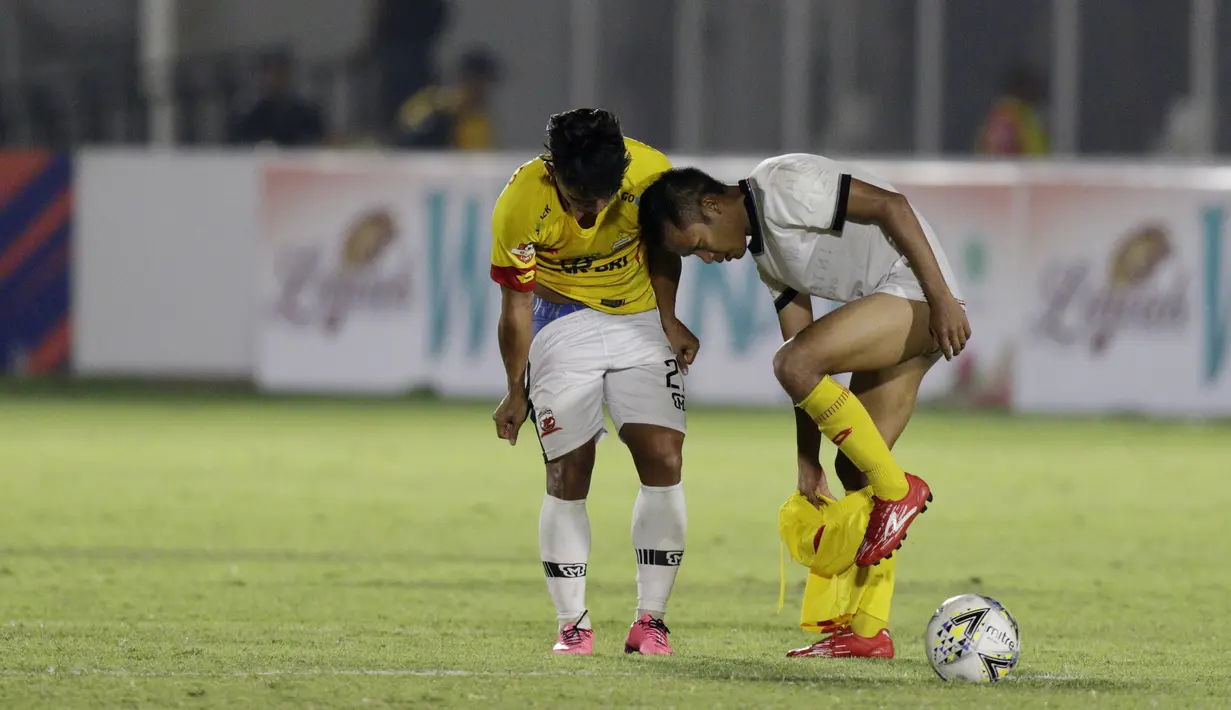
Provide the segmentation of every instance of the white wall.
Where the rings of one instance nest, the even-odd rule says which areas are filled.
[[[139,375],[249,378],[253,367],[253,302],[259,193],[255,157],[224,155],[183,156],[100,150],[83,151],[77,162],[73,274],[74,334],[73,368],[82,375]]]

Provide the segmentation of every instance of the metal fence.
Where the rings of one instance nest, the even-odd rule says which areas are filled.
[[[1138,155],[1156,153],[1197,156],[1231,152],[1231,113],[1219,110],[1219,95],[1231,92],[1231,0],[681,0],[453,0],[455,18],[443,45],[445,58],[470,42],[492,46],[507,66],[493,105],[501,147],[534,147],[547,113],[572,105],[604,104],[620,113],[630,134],[676,150],[692,152],[752,152],[804,150],[870,154],[959,154],[971,152],[976,132],[996,97],[1005,68],[1017,62],[1037,67],[1049,92],[1043,111],[1054,148],[1060,154]],[[169,59],[158,53],[157,33],[175,30],[150,15],[161,3],[145,2],[131,37],[109,54],[18,67],[0,51],[0,140],[10,144],[143,143],[165,129],[176,144],[214,144],[225,139],[227,122],[254,92],[256,54],[288,40],[271,24],[268,46],[233,48],[221,32],[213,52]],[[378,125],[372,70],[346,56],[304,58],[296,72],[300,91],[323,107],[335,135],[363,139]],[[363,3],[302,2],[303,12],[364,12]],[[320,33],[330,33],[330,17],[320,17]]]

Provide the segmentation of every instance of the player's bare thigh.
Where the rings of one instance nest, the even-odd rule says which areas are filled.
[[[546,463],[546,494],[562,500],[573,501],[587,499],[595,461],[597,436],[573,450]]]
[[[852,374],[850,389],[865,407],[883,438],[891,449],[904,432],[914,412],[922,380],[940,357],[938,351],[919,356],[885,369],[867,372],[857,372]],[[835,463],[835,469],[846,490],[859,490],[868,484],[866,477],[839,450]]]
[[[929,329],[930,309],[926,302],[909,300],[882,293],[876,293],[839,307],[810,325],[781,347],[774,357],[774,371],[779,381],[796,403],[806,397],[825,376],[846,372],[872,372],[886,370],[936,351],[937,347]]]
[[[547,462],[547,492],[549,496],[565,501],[582,501],[590,494],[590,477],[595,471],[595,439],[591,439],[577,448],[557,459]]]

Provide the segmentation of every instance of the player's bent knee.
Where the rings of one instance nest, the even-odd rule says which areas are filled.
[[[657,455],[645,467],[639,467],[640,478],[644,485],[659,487],[671,486],[680,483],[682,479],[682,453],[677,449],[662,452]]]
[[[629,424],[621,429],[621,437],[628,445],[642,483],[651,486],[672,486],[681,481],[683,433],[663,427],[635,424]]]
[[[807,396],[828,373],[823,358],[807,351],[795,342],[791,341],[782,345],[775,354],[773,361],[773,369],[775,376],[784,389],[797,400]]]

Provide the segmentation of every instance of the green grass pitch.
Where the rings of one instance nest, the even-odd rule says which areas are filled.
[[[791,565],[787,607],[776,613],[779,570],[775,514],[794,482],[791,412],[702,409],[692,412],[684,466],[690,518],[688,550],[668,616],[676,658],[626,657],[621,645],[636,604],[629,518],[637,483],[627,452],[612,438],[602,443],[589,505],[594,535],[588,598],[597,634],[594,658],[551,657],[554,617],[538,561],[537,516],[542,494],[541,458],[530,427],[516,449],[495,439],[488,406],[187,396],[75,396],[17,391],[0,400],[0,708],[223,707],[234,708],[535,707],[1226,707],[1231,700],[1231,432],[1229,426],[1029,419],[933,413],[917,417],[898,448],[901,461],[928,478],[938,497],[902,552],[892,625],[899,657],[890,662],[783,658],[785,650],[816,640],[796,627],[804,569]],[[939,682],[923,658],[921,633],[932,610],[950,594],[979,590],[1003,601],[1021,622],[1024,653],[1015,675],[995,687],[960,687]]]

